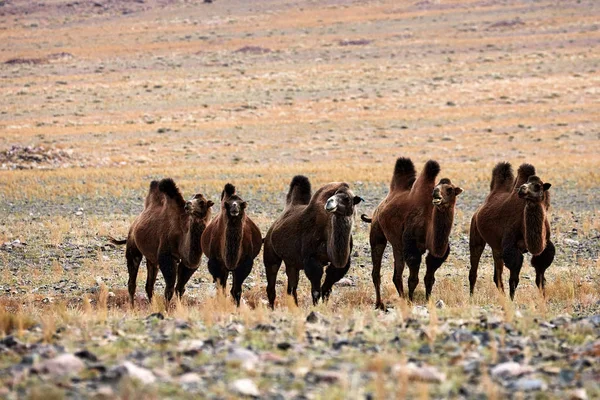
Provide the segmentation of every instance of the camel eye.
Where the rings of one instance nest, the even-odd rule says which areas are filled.
[[[446,191],[447,195],[451,195],[453,193],[453,189],[451,188],[447,188],[447,189]]]
[[[535,191],[539,191],[540,190],[540,186],[541,185],[538,184],[534,185],[534,189]]]

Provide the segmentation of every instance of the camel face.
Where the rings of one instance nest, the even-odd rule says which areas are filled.
[[[454,186],[448,178],[444,178],[435,186],[432,195],[433,198],[432,203],[435,206],[439,208],[443,208],[447,207],[455,202],[456,196],[463,192],[462,188]]]
[[[228,198],[224,201],[224,205],[227,215],[235,218],[240,217],[244,215],[244,211],[247,206],[247,202],[242,199],[237,195],[233,195]]]
[[[211,200],[207,200],[202,194],[198,193],[193,196],[189,201],[187,201],[184,208],[187,214],[200,218],[206,217],[210,210],[209,210],[214,204]]]
[[[540,202],[544,200],[545,192],[551,188],[551,184],[542,182],[540,178],[534,175],[529,177],[527,182],[518,188],[518,196],[523,199],[536,202]]]
[[[359,203],[363,200],[362,198],[353,194],[351,190],[344,188],[339,190],[332,196],[327,200],[325,206],[325,210],[329,213],[333,213],[344,216],[351,216],[354,212],[354,206]]]

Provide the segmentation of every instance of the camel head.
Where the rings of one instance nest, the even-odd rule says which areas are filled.
[[[343,216],[349,216],[353,215],[354,211],[354,207],[363,200],[360,196],[355,196],[349,188],[344,186],[337,190],[336,193],[327,200],[325,205],[325,209],[328,213],[332,213]]]
[[[453,185],[449,179],[443,177],[439,182],[434,188],[432,195],[433,199],[431,203],[439,209],[443,209],[448,207],[454,205],[456,200],[456,196],[463,192],[463,189],[459,187]]]
[[[243,217],[245,208],[247,207],[247,202],[245,201],[235,193],[236,190],[234,185],[228,183],[225,186],[221,196],[222,205],[222,209],[228,217],[239,218]]]
[[[210,209],[214,204],[214,202],[205,198],[202,194],[199,193],[194,195],[191,199],[186,202],[185,207],[185,211],[188,215],[196,217],[201,219],[207,217],[210,213]]]
[[[540,202],[544,200],[546,196],[546,192],[551,188],[551,184],[542,182],[540,178],[534,175],[530,175],[526,183],[520,186],[517,190],[520,198],[535,202]]]

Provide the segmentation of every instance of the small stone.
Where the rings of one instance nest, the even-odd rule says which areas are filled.
[[[429,317],[429,312],[426,306],[414,306],[412,310],[412,314],[415,316],[425,317]]]
[[[54,377],[76,375],[85,368],[84,362],[73,354],[65,353],[43,362],[35,369],[39,372],[46,373]]]
[[[342,375],[339,371],[323,370],[318,370],[316,371],[311,371],[310,373],[306,374],[305,379],[309,381],[313,381],[316,383],[329,383],[329,384],[338,382],[342,379]]]
[[[519,391],[543,391],[547,390],[547,384],[543,381],[539,379],[522,378],[514,382],[509,385],[510,388]]]
[[[569,400],[587,400],[588,396],[585,388],[581,388],[573,390],[569,394]]]
[[[199,354],[201,352],[204,345],[204,341],[200,340],[185,340],[180,343],[177,350],[181,352],[185,355],[192,356]]]
[[[133,379],[137,380],[144,384],[151,384],[156,381],[156,377],[153,372],[145,368],[136,365],[129,361],[125,361],[124,363],[120,365],[120,368],[123,368],[124,372]]]
[[[277,348],[285,351],[291,348],[293,346],[290,343],[286,342],[282,342],[277,344]]]
[[[79,358],[93,362],[97,362],[98,361],[98,357],[87,349],[83,349],[75,353],[75,356],[79,357]]]
[[[160,320],[164,320],[164,318],[165,318],[163,314],[159,312],[151,314],[146,318],[149,319],[155,318]]]
[[[234,381],[229,385],[231,390],[236,393],[244,396],[259,397],[260,393],[255,383],[251,379],[245,378],[243,379],[238,379]]]
[[[355,284],[350,278],[344,277],[337,282],[336,285],[342,287],[350,287],[355,286]]]
[[[75,215],[78,216],[82,216],[83,214],[83,212],[82,211],[79,211],[75,212]]]
[[[409,380],[428,382],[437,383],[443,383],[446,379],[446,375],[433,366],[423,365],[425,366],[418,366],[414,363],[410,362],[406,364],[398,364],[393,366],[392,370],[397,374],[405,375]]]
[[[497,378],[501,378],[516,377],[528,374],[534,371],[532,367],[526,365],[522,365],[516,362],[511,361],[499,364],[492,368],[490,372],[492,377]]]
[[[226,357],[226,362],[233,363],[239,363],[241,367],[247,370],[254,370],[259,361],[259,357],[255,353],[250,350],[240,347],[232,349]]]
[[[311,313],[307,316],[306,321],[306,322],[311,323],[317,323],[319,320],[319,316],[317,312],[311,311]]]
[[[435,304],[436,308],[441,309],[445,308],[445,302],[444,304],[443,300],[439,299],[440,300],[437,300]]]
[[[191,385],[196,384],[201,382],[201,378],[199,374],[193,372],[189,372],[182,375],[178,377],[178,382],[183,385]]]

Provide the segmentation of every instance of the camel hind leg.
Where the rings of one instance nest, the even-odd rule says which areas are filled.
[[[504,266],[503,258],[502,257],[502,253],[498,251],[493,251],[494,269],[494,275],[493,279],[495,284],[498,289],[504,293],[504,286],[502,277]]]
[[[370,233],[370,241],[372,264],[372,278],[376,294],[376,302],[375,307],[384,311],[385,307],[381,299],[381,292],[380,288],[381,284],[381,274],[380,274],[383,255],[387,244],[387,240],[379,224],[375,221],[373,221]]]
[[[446,260],[450,252],[450,248],[449,244],[446,253],[441,257],[436,257],[430,254],[426,255],[426,273],[424,278],[424,282],[426,289],[426,300],[429,300],[432,290],[433,285],[435,282],[435,273],[439,268]]]
[[[414,292],[417,286],[419,281],[418,276],[422,255],[418,248],[416,239],[408,237],[405,233],[403,243],[404,241],[404,259],[409,267],[410,273],[408,281],[409,295],[410,301],[413,301],[414,296]]]
[[[220,286],[223,294],[226,288],[227,280],[229,272],[225,267],[221,265],[217,259],[211,258],[208,261],[208,268],[209,272],[212,276],[215,283]]]
[[[274,306],[276,295],[276,283],[277,275],[282,263],[282,259],[275,254],[274,250],[271,245],[267,244],[271,242],[265,237],[265,243],[263,249],[263,262],[265,267],[265,271],[267,282],[267,288],[266,290],[270,308],[274,310]]]
[[[127,241],[126,250],[126,259],[128,271],[128,289],[130,300],[131,306],[134,307],[134,300],[136,287],[137,277],[139,269],[139,266],[143,257],[141,252],[139,250],[131,241]]]
[[[159,270],[157,264],[149,261],[150,260],[146,259],[147,269],[147,276],[145,289],[146,291],[149,303],[151,304],[152,300],[155,283],[157,278],[158,270]]]
[[[470,230],[469,242],[470,262],[469,281],[470,287],[470,295],[473,295],[476,282],[477,278],[477,274],[481,256],[484,250],[486,243],[482,236],[480,234],[477,227],[476,220],[476,215],[474,215],[471,221]]]
[[[344,268],[336,268],[330,264],[327,268],[325,272],[325,279],[321,289],[322,296],[324,301],[328,300],[332,290],[333,285],[345,276],[350,268],[351,262],[349,257],[347,264]]]
[[[235,302],[238,307],[240,306],[242,290],[242,285],[245,280],[251,272],[253,265],[253,259],[249,258],[243,262],[238,265],[236,269],[232,271],[233,278],[232,287],[230,292]]]
[[[393,282],[395,286],[400,297],[404,297],[405,296],[403,284],[403,274],[405,266],[404,256],[404,252],[402,247],[392,245],[393,251],[394,261],[394,265]]]
[[[514,245],[509,245],[504,247],[502,254],[503,259],[505,264],[510,271],[509,284],[509,292],[511,300],[514,300],[514,296],[519,282],[519,277],[523,262],[524,257],[521,251]]]
[[[545,297],[545,272],[548,267],[552,264],[555,254],[555,247],[552,242],[548,240],[546,247],[543,252],[536,256],[532,256],[531,263],[535,269],[536,273],[536,283],[537,287],[541,290]]]

